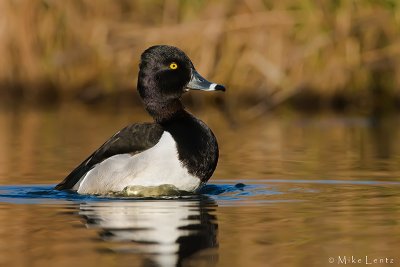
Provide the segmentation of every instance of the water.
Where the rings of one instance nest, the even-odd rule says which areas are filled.
[[[377,118],[324,115],[316,116],[295,116],[291,114],[277,114],[243,122],[247,114],[241,114],[236,127],[232,127],[219,112],[213,109],[195,113],[212,127],[220,143],[221,155],[217,171],[207,186],[197,195],[160,199],[87,196],[53,190],[53,186],[92,151],[117,130],[132,121],[144,121],[150,119],[139,110],[91,110],[76,106],[65,106],[55,110],[2,110],[0,114],[0,266],[289,266],[330,266],[343,265],[400,266],[399,248],[400,244],[400,167],[399,116]]]

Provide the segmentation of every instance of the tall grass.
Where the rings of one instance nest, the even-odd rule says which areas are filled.
[[[393,0],[341,0],[333,1],[299,0],[264,1],[260,0],[215,1],[165,0],[140,1],[76,0],[63,1],[47,0],[2,0],[0,4],[0,81],[4,88],[23,88],[27,95],[34,94],[46,87],[66,98],[88,88],[94,88],[102,93],[134,88],[140,53],[148,46],[163,43],[178,46],[187,52],[201,73],[206,77],[225,84],[230,88],[229,99],[233,104],[242,103],[244,99],[255,100],[275,106],[305,91],[311,91],[327,99],[339,95],[368,104],[376,96],[396,96],[400,85],[400,2]]]

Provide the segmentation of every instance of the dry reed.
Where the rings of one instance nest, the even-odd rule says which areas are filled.
[[[259,100],[269,106],[275,106],[300,93],[311,89],[319,95],[329,98],[339,94],[369,102],[378,95],[396,96],[400,83],[400,4],[392,0],[372,1],[343,0],[339,1],[286,0],[278,1],[246,0],[199,1],[179,0],[130,1],[84,0],[58,1],[49,0],[5,0],[0,2],[0,49],[2,56],[0,63],[0,81],[4,88],[23,87],[28,96],[49,86],[62,96],[69,96],[88,88],[95,88],[102,93],[114,92],[135,87],[135,82],[139,55],[147,46],[164,43],[178,46],[188,53],[201,73],[230,87],[229,101],[237,105],[247,98]]]

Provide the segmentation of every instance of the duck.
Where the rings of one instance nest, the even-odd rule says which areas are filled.
[[[215,171],[218,162],[219,154],[217,139],[209,127],[202,121],[187,111],[181,101],[182,95],[191,90],[214,91],[225,91],[225,86],[207,81],[198,73],[189,57],[179,48],[167,45],[156,45],[148,48],[143,52],[140,58],[137,90],[146,110],[153,118],[153,122],[131,124],[116,133],[103,144],[78,166],[61,182],[55,186],[55,190],[70,190],[82,194],[90,194],[101,195],[123,191],[127,188],[137,186],[146,188],[169,185],[180,191],[189,192],[195,192],[207,182]]]

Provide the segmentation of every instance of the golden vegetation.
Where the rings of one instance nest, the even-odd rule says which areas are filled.
[[[297,95],[311,90],[319,96],[328,99],[340,96],[366,105],[378,96],[387,99],[395,97],[400,86],[400,4],[394,0],[343,0],[331,1],[293,0],[271,1],[262,0],[216,1],[163,0],[139,1],[76,0],[66,1],[38,0],[5,0],[0,2],[0,81],[3,85],[1,91],[22,89],[28,97],[46,89],[55,92],[64,99],[83,91],[95,94],[121,91],[135,87],[138,60],[141,52],[150,45],[164,43],[178,46],[188,53],[199,70],[204,76],[227,85],[230,89],[229,100],[234,104],[248,100],[256,100],[270,106],[275,106]]]

